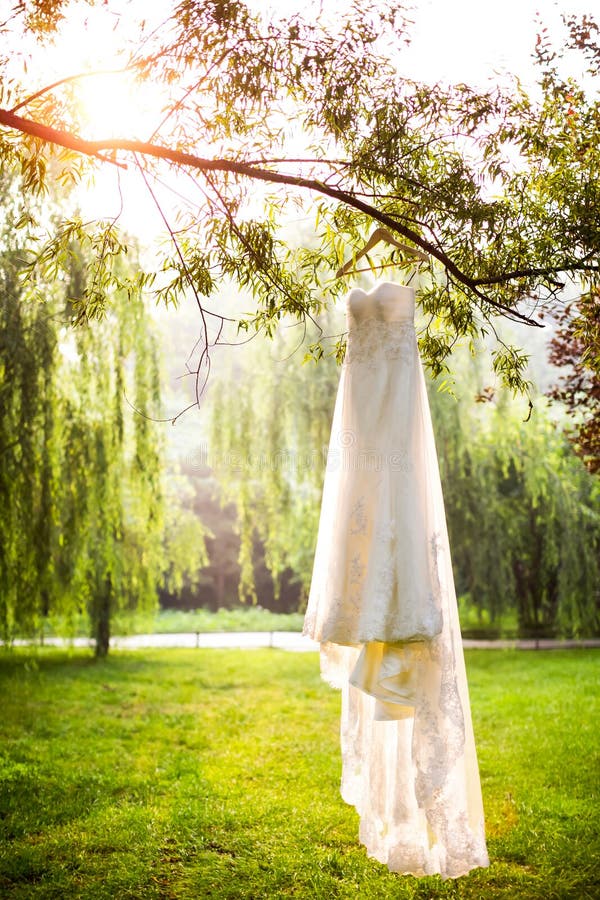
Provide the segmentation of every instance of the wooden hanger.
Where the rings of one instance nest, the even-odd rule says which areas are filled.
[[[421,261],[427,261],[429,257],[425,253],[410,246],[399,242],[387,228],[380,227],[373,232],[365,246],[336,272],[336,279],[352,272],[353,268],[360,259],[368,254],[379,242],[384,241],[396,247],[408,255],[412,256]],[[356,272],[369,271],[368,268],[354,270]]]

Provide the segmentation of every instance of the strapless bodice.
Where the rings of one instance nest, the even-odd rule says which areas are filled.
[[[367,318],[374,318],[384,322],[407,321],[413,321],[415,309],[415,293],[411,287],[390,282],[380,282],[369,293],[359,288],[352,289],[347,296],[346,307],[349,327]]]

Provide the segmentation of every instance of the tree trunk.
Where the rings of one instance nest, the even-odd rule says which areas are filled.
[[[218,569],[216,573],[215,583],[217,599],[217,608],[221,607],[223,603],[225,591],[225,577],[224,573],[222,569]]]
[[[94,626],[95,650],[95,656],[98,658],[106,657],[109,651],[110,635],[110,619],[112,588],[112,582],[110,576],[106,576],[103,588],[96,600],[95,609],[96,612]]]

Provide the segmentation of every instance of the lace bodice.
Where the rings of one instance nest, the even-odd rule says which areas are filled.
[[[382,360],[398,360],[413,363],[417,348],[414,321],[415,300],[414,292],[411,288],[383,281],[368,293],[360,289],[354,289],[348,294],[346,310],[348,330],[348,338],[345,365],[359,365],[374,369],[381,366]]]

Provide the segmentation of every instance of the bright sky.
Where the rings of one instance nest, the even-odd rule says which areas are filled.
[[[532,56],[537,35],[541,28],[547,28],[551,35],[564,35],[563,16],[595,13],[597,20],[600,15],[598,0],[479,0],[416,0],[418,5],[410,65],[414,76],[428,80],[433,77],[455,82],[462,81],[484,87],[497,79],[497,74],[514,73],[525,83],[532,81],[534,74]],[[561,60],[561,72],[582,79],[578,57],[575,66],[571,71],[569,59]]]
[[[546,20],[556,21],[558,8],[567,5],[555,0],[465,0],[417,0],[413,17],[415,21],[411,45],[403,55],[400,68],[414,78],[429,81],[439,80],[484,85],[500,71],[513,71],[526,78],[531,71],[531,54],[535,43],[537,11]]]

